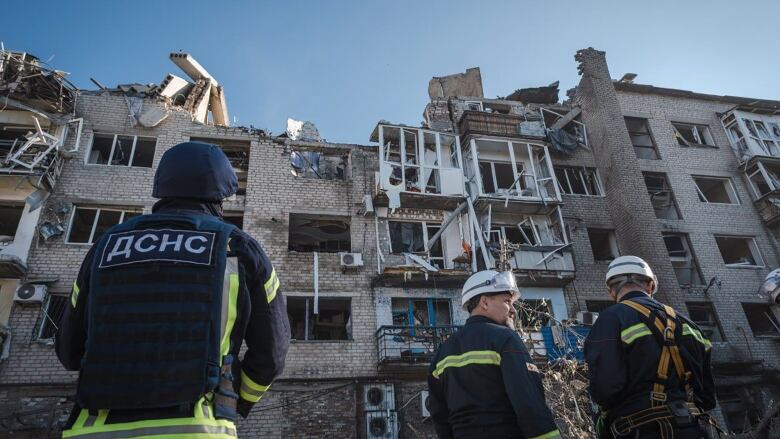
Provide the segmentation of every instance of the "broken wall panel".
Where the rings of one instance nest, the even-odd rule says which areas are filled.
[[[320,215],[297,213],[291,213],[289,219],[289,234],[288,247],[290,251],[305,252],[322,252],[326,253],[351,252],[350,218],[330,215]]]
[[[349,153],[342,151],[320,151],[300,149],[294,149],[290,154],[291,171],[294,176],[304,178],[310,178],[328,180],[346,180],[351,171]]]

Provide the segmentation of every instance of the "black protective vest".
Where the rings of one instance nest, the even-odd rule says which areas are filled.
[[[230,287],[237,288],[237,277],[228,281],[227,265],[227,243],[234,226],[207,215],[167,214],[151,214],[133,218],[108,230],[98,242],[89,281],[86,353],[82,359],[77,397],[80,406],[90,409],[125,409],[167,407],[193,403],[217,386],[223,354],[220,349],[225,330],[225,297]]]

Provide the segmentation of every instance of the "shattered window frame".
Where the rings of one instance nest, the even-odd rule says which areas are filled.
[[[605,195],[597,168],[591,167],[553,166],[557,184],[560,192],[567,195],[578,196],[605,197]],[[577,178],[582,186],[584,194],[575,192],[571,182],[571,178]],[[598,193],[595,194],[591,193],[594,187]]]
[[[709,176],[693,175],[692,177],[700,202],[711,204],[740,205],[740,200],[735,187],[730,178],[726,177],[715,177]],[[725,195],[729,200],[729,202],[725,202],[709,201],[706,194],[710,191],[705,192],[702,188],[700,183],[715,183],[715,182],[719,183]]]
[[[674,137],[678,145],[686,147],[691,146],[703,146],[717,148],[717,146],[711,133],[709,126],[705,124],[701,124],[680,122],[675,122],[671,122],[674,133]],[[690,139],[686,138],[685,133],[690,133]]]
[[[34,340],[38,342],[49,344],[53,344],[58,327],[66,308],[70,301],[68,295],[62,294],[51,293],[46,295],[45,303],[41,306],[37,323],[34,332]]]
[[[339,253],[352,251],[352,224],[351,217],[347,215],[321,214],[317,214],[301,212],[290,212],[288,217],[287,238],[287,247],[288,251],[302,253]],[[313,249],[313,245],[299,239],[293,240],[293,236],[300,235],[304,237],[308,237],[305,230],[293,230],[294,222],[308,222],[340,222],[346,226],[346,230],[339,233],[329,233],[320,227],[320,231],[323,235],[332,234],[334,239],[324,239],[317,241],[317,249]],[[347,235],[343,238],[335,238],[341,234]],[[303,249],[311,246],[312,249]],[[334,224],[330,226],[339,227]],[[311,228],[318,229],[312,225]]]
[[[604,262],[611,261],[620,256],[620,252],[617,241],[614,229],[587,228],[588,237],[594,261],[599,262]]]
[[[764,260],[756,242],[755,237],[751,236],[721,235],[714,235],[717,247],[726,267],[737,268],[743,267],[746,268],[761,268],[765,266]],[[741,242],[746,245],[751,257],[752,261],[748,260],[739,262],[727,262],[727,258],[724,253],[724,246],[729,244],[728,240],[733,241]],[[731,243],[732,247],[736,243]],[[730,261],[733,257],[729,257]]]
[[[556,201],[560,201],[561,194],[555,181],[554,170],[547,145],[532,142],[485,137],[471,139],[468,146],[469,150],[467,156],[472,163],[479,175],[475,183],[480,196],[489,197],[493,196]],[[508,188],[498,188],[499,173],[496,172],[496,165],[508,165],[512,168],[513,184]],[[492,184],[494,192],[489,192],[484,185],[487,176]],[[490,175],[486,176],[484,171],[489,169]]]
[[[423,256],[430,264],[440,269],[446,268],[446,261],[444,255],[444,250],[441,238],[433,245],[441,252],[441,256],[432,256],[432,252],[433,248],[424,251],[426,245],[432,235],[430,231],[431,228],[438,229],[442,228],[440,223],[419,220],[399,219],[387,219],[386,224],[387,234],[388,238],[389,254],[396,255],[401,255],[405,253],[410,253],[406,251],[399,251],[393,248],[393,229],[390,223],[402,223],[419,225],[421,229],[423,251],[412,252],[411,253],[419,256]]]
[[[646,172],[642,172],[644,182],[653,208],[655,213],[656,217],[660,219],[677,220],[683,219],[672,188],[666,173]],[[655,179],[663,183],[659,186],[648,184],[648,179]]]
[[[340,154],[328,153],[328,151],[318,151],[306,149],[294,149],[290,152],[291,174],[297,178],[306,178],[331,181],[344,181],[348,180],[349,157],[347,153]],[[302,161],[304,166],[296,166],[296,157],[300,157],[299,161]],[[316,163],[313,162],[316,156]]]
[[[290,338],[296,342],[345,342],[354,341],[353,328],[353,316],[352,297],[330,296],[318,296],[319,305],[318,314],[314,314],[314,296],[307,296],[287,295],[287,312],[290,323]],[[346,314],[343,322],[319,322],[320,317],[324,314],[332,319],[342,312]],[[340,332],[340,336],[330,338],[317,338],[318,334],[332,334]],[[303,338],[296,338],[300,323],[303,323]],[[291,313],[291,304],[296,312],[303,312],[302,318]],[[303,302],[303,309],[299,311],[297,302]]]
[[[152,168],[154,159],[156,153],[157,141],[157,137],[122,134],[115,134],[100,132],[94,132],[90,144],[85,155],[85,165],[106,166],[132,167],[141,168]],[[106,139],[109,136],[113,136],[111,147],[106,163],[93,162],[92,155],[96,140],[100,138]],[[115,162],[115,157],[120,138],[132,138],[132,143],[127,158],[127,163]],[[139,140],[142,142],[155,143],[151,148],[151,160],[148,164],[136,165],[135,163],[137,159],[141,154],[148,155],[148,152],[138,153]],[[125,160],[124,156],[121,160]]]
[[[74,204],[70,217],[67,231],[64,243],[74,245],[92,245],[99,236],[95,236],[100,222],[100,212],[120,212],[119,222],[112,225],[120,224],[126,220],[134,216],[141,215],[142,211],[138,208],[101,207],[85,206],[75,206]],[[88,241],[84,242],[72,241],[71,237],[76,219],[77,211],[95,211],[95,215],[92,220]],[[130,214],[129,218],[127,214]]]
[[[760,199],[780,189],[780,166],[774,165],[768,166],[759,161],[755,163],[754,168],[750,168],[745,172],[755,199]],[[762,186],[765,187],[766,191],[762,191]],[[763,184],[759,179],[763,181]]]
[[[677,279],[679,285],[684,287],[699,286],[704,284],[704,277],[687,233],[662,233],[662,238]],[[683,280],[690,278],[691,283],[684,283]],[[672,245],[678,243],[680,245]]]
[[[713,303],[708,301],[693,301],[691,302],[685,302],[689,317],[699,328],[704,336],[712,342],[721,342],[726,340],[720,321]],[[706,319],[697,318],[697,312],[706,316]]]
[[[624,122],[637,158],[651,160],[660,160],[661,156],[659,151],[649,124],[649,119],[640,117],[624,116]],[[650,145],[641,144],[637,144],[637,139],[646,137],[649,141]],[[630,123],[641,123],[639,130],[635,130],[630,127]],[[638,150],[645,151],[652,151],[652,154],[645,154],[646,156],[639,154]]]
[[[780,337],[780,323],[772,307],[765,303],[742,302],[741,305],[744,313],[754,337],[769,337],[776,338]]]
[[[446,298],[426,297],[391,297],[391,306],[392,322],[393,326],[399,326],[411,328],[415,328],[441,326],[452,326],[453,316],[452,301]],[[422,302],[425,306],[424,308],[418,307]],[[414,324],[411,323],[414,318]]]

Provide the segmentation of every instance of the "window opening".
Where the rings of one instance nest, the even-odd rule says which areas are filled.
[[[680,214],[670,186],[664,174],[658,174],[644,173],[644,180],[657,218],[666,219],[680,219]]]
[[[350,221],[349,217],[310,214],[290,213],[288,245],[288,250],[300,252],[322,252],[326,253],[347,252],[351,251],[351,240]]]
[[[97,241],[107,229],[142,213],[138,211],[122,210],[106,208],[77,207],[74,210],[71,220],[70,229],[66,243],[91,244]]]
[[[754,336],[780,336],[780,324],[771,309],[770,306],[762,303],[742,303],[742,307]]]
[[[614,233],[612,230],[594,229],[587,229],[593,255],[595,261],[610,261],[619,256],[619,253]]]
[[[756,245],[755,240],[751,237],[716,236],[715,239],[720,252],[725,263],[729,266],[763,266],[763,262]]]
[[[682,286],[703,285],[703,278],[692,250],[687,235],[681,234],[663,234],[664,243],[666,247],[679,284]]]
[[[648,125],[647,119],[631,117],[625,117],[626,127],[637,157],[643,159],[653,159],[658,160],[660,157],[657,150],[650,131]]]
[[[292,339],[304,341],[335,340],[352,340],[351,298],[334,298],[318,297],[318,314],[314,314],[314,299],[310,297],[287,296],[287,308],[292,334]]]
[[[704,336],[711,341],[715,342],[719,342],[724,340],[723,332],[713,306],[712,302],[686,302],[686,306],[688,310],[689,317],[699,328]]]
[[[53,342],[56,333],[66,307],[69,302],[69,297],[65,295],[59,295],[51,294],[47,296],[46,301],[40,312],[38,325],[37,338],[38,341]]]
[[[705,125],[672,122],[675,138],[680,146],[702,145],[711,146],[716,146],[710,132],[709,127]]]
[[[726,178],[704,177],[698,177],[694,176],[693,179],[696,187],[699,200],[706,203],[733,204],[740,204],[736,192],[730,180]]]

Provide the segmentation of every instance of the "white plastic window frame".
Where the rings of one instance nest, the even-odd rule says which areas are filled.
[[[121,212],[119,224],[123,223],[127,213],[142,213],[138,210],[105,207],[75,206],[73,206],[68,225],[65,241],[66,244],[73,245],[94,245],[94,235],[98,224],[101,211],[116,211]],[[71,242],[70,239],[72,229],[77,209],[92,210],[97,210],[90,232],[89,241],[85,243],[79,242]]]
[[[482,101],[481,101],[467,100],[469,101],[464,101],[464,110],[469,111],[484,111],[484,107]],[[473,106],[479,107],[477,108],[479,109],[470,108],[468,107]]]
[[[567,195],[572,196],[605,197],[604,192],[599,173],[597,168],[583,167],[558,166],[553,168],[562,169],[565,177],[568,190],[568,192],[554,174],[560,192]],[[574,193],[572,189],[569,173],[569,171],[576,171],[583,186],[585,188],[586,194],[582,194]],[[595,181],[599,194],[591,194],[587,183],[586,183],[584,171],[587,173],[591,173]]]
[[[755,237],[751,236],[727,235],[717,234],[713,236],[716,238],[716,246],[722,259],[723,257],[717,242],[717,238],[741,239],[746,240],[749,249],[756,263],[752,264],[733,263],[729,264],[724,261],[724,266],[731,268],[761,268],[765,267],[765,262],[755,239]]]
[[[104,166],[125,167],[129,168],[134,167],[133,164],[137,143],[139,138],[147,140],[154,140],[156,150],[157,142],[157,138],[150,136],[143,136],[95,132],[92,137],[89,148],[88,148],[84,158],[84,164],[91,166]],[[107,163],[90,163],[89,160],[95,140],[98,135],[108,136],[109,135],[113,135],[111,150],[108,158]],[[113,157],[116,150],[117,142],[119,136],[128,137],[132,137],[133,141],[130,154],[130,159],[127,165],[112,164]]]
[[[398,255],[402,253],[393,253],[391,233],[389,226],[389,222],[412,223],[421,224],[423,236],[423,243],[426,247],[430,237],[428,231],[429,226],[441,228],[441,224],[418,220],[396,219],[388,219],[386,222],[386,228],[388,240],[389,254],[394,254]],[[442,245],[442,257],[432,257],[429,248],[425,253],[424,258],[429,261],[441,261],[443,266],[447,269],[447,262],[444,256],[445,249],[444,248],[443,242],[439,241]]]
[[[727,205],[741,205],[741,202],[735,187],[730,178],[724,177],[718,177],[698,175],[692,175],[694,186],[700,198],[700,202],[708,204]],[[709,201],[701,189],[698,185],[698,179],[705,180],[713,180],[721,182],[724,186],[727,195],[732,201],[728,203],[722,203]],[[702,197],[705,201],[701,201]]]
[[[704,146],[717,148],[714,138],[708,125],[702,124],[682,122],[676,122],[672,121],[671,123],[675,131],[681,136],[678,126],[683,127],[692,128],[693,136],[696,141],[692,146]]]

